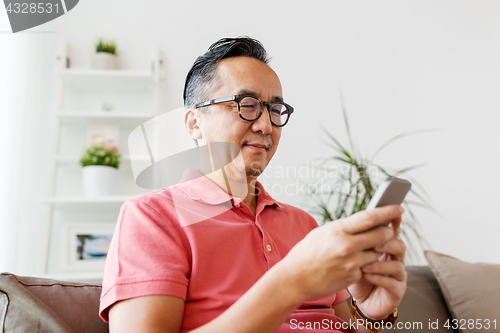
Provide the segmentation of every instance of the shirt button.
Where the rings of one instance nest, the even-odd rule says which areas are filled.
[[[240,205],[237,201],[235,204],[234,202],[234,206],[238,208],[240,207]]]
[[[270,245],[268,243],[267,247],[266,247],[269,252],[271,252],[272,249]]]

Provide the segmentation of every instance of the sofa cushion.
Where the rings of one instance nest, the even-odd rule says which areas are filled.
[[[446,255],[430,251],[425,251],[425,255],[430,267],[437,279],[450,311],[455,321],[451,323],[459,327],[459,332],[500,332],[500,288],[498,284],[500,280],[500,265],[496,264],[476,263],[467,263]],[[489,321],[489,329],[485,326]]]
[[[42,278],[17,276],[9,273],[1,273],[0,278],[0,333],[25,332],[90,332],[94,333],[109,332],[108,324],[102,321],[98,315],[99,301],[101,290],[101,285],[66,282]]]
[[[428,266],[407,266],[406,269],[408,276],[407,290],[398,309],[399,314],[398,319],[391,330],[386,330],[386,332],[402,332],[406,333],[413,332],[434,332],[438,333],[445,332],[451,333],[456,331],[452,329],[448,330],[442,324],[451,317],[447,309],[445,301],[441,293],[439,285],[432,272]],[[429,323],[437,323],[437,329],[429,329]]]

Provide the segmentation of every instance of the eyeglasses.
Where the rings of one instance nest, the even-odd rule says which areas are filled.
[[[255,121],[262,115],[265,105],[267,106],[271,122],[274,126],[281,127],[286,125],[291,115],[294,111],[293,107],[283,102],[264,102],[255,96],[248,94],[244,94],[240,95],[218,98],[198,104],[194,107],[198,108],[230,101],[235,101],[237,102],[239,117],[248,121]]]

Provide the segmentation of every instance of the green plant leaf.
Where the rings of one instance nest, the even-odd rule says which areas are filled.
[[[108,149],[103,146],[89,146],[82,156],[79,162],[82,167],[93,165],[101,165],[114,167],[119,168],[121,161],[121,156],[116,148],[112,148]]]
[[[339,141],[330,133],[322,126],[320,124],[320,126],[326,135],[337,145],[338,149],[335,149],[341,152],[343,152],[347,151]]]
[[[408,174],[406,174],[405,177],[409,179],[412,183],[413,184],[420,190],[425,197],[427,197],[427,200],[432,200],[430,196],[425,190],[423,186],[412,176]]]
[[[428,164],[426,163],[421,163],[416,165],[415,165],[401,169],[395,171],[394,175],[398,176],[397,175],[406,173],[410,171],[424,166]]]
[[[341,157],[335,156],[336,157],[332,157],[332,159],[341,161],[347,164],[351,165],[351,161],[345,159]]]
[[[340,98],[342,109],[344,120],[345,125],[348,138],[353,154],[354,158],[356,158],[356,150],[353,142],[349,124],[347,114],[346,108],[342,91],[340,91],[339,94],[340,94]]]
[[[442,129],[440,128],[435,128],[431,129],[417,130],[399,134],[392,137],[383,143],[375,152],[370,158],[370,160],[374,160],[375,157],[382,151],[391,143],[400,139],[404,137],[423,133],[437,131]]]
[[[100,38],[97,43],[96,46],[96,52],[104,52],[112,54],[117,55],[116,46],[115,42],[113,40],[107,41],[106,41],[102,38]]]

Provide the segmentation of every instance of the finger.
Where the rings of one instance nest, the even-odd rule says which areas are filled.
[[[390,226],[396,231],[397,229],[398,233],[399,233],[401,222],[402,224],[402,216],[397,217],[399,218],[394,219],[390,222]]]
[[[386,253],[390,255],[392,260],[396,260],[402,262],[404,262],[404,260],[406,249],[405,243],[401,240],[397,239],[391,239],[385,243],[375,247],[374,250],[375,251],[379,253]]]
[[[383,226],[382,227],[378,227],[366,232],[361,233],[353,235],[351,237],[352,246],[354,251],[359,251],[371,249],[382,245],[392,239],[393,239],[394,232],[392,228]]]
[[[406,281],[407,274],[402,263],[398,261],[376,261],[362,267],[362,273],[372,274],[387,275],[401,282]]]
[[[380,254],[377,253],[371,250],[366,250],[368,251],[362,251],[357,253],[353,255],[352,262],[358,267],[362,267],[377,261]]]
[[[400,217],[396,219],[391,221],[389,225],[389,226],[393,228],[394,232],[394,237],[395,239],[399,238],[400,233],[401,229],[402,217]]]
[[[382,288],[386,290],[391,294],[397,297],[402,297],[406,290],[406,283],[397,280],[390,276],[375,274],[367,273],[362,276],[366,281],[374,285]]]
[[[336,223],[339,223],[342,230],[349,234],[355,234],[370,230],[370,229],[379,225],[385,222],[394,220],[401,216],[403,209],[400,205],[389,205],[388,206],[380,207],[368,210],[361,211],[339,221]]]

